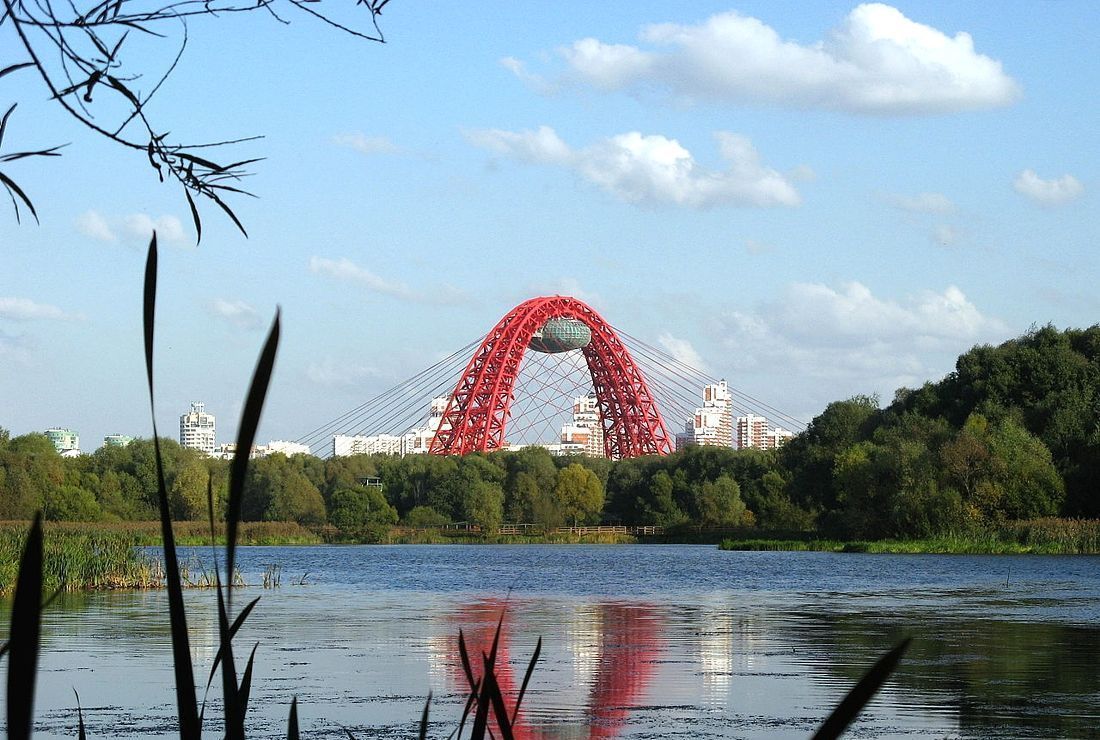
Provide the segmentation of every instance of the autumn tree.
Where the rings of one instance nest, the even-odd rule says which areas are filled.
[[[563,519],[575,526],[598,523],[604,504],[604,491],[597,475],[580,464],[572,463],[560,471],[554,493],[558,509]]]

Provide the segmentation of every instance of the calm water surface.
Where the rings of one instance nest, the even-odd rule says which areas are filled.
[[[242,570],[250,587],[237,591],[235,608],[260,595],[260,603],[236,641],[239,655],[258,643],[249,725],[254,736],[279,736],[291,698],[297,695],[304,735],[319,737],[407,737],[413,734],[427,693],[432,691],[432,736],[445,737],[458,721],[466,695],[455,641],[460,628],[475,651],[488,643],[503,612],[503,688],[517,687],[540,635],[544,649],[524,705],[522,737],[807,737],[873,661],[905,635],[915,639],[899,671],[850,733],[855,737],[1096,737],[1100,729],[1100,558],[913,556],[806,553],[732,553],[705,546],[374,546],[346,547],[241,548]],[[78,594],[52,607],[47,616],[37,716],[42,737],[75,737],[75,688],[92,737],[174,736],[174,699],[164,593]],[[216,650],[216,611],[209,591],[187,592],[192,650],[203,683]],[[261,589],[263,569],[273,563],[282,569],[279,589]],[[186,550],[184,557],[209,558],[208,551]]]

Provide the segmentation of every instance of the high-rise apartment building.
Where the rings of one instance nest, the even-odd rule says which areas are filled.
[[[765,449],[777,449],[794,437],[794,433],[788,430],[777,427],[768,431],[765,435]]]
[[[750,414],[737,418],[737,448],[742,449],[767,449],[767,436],[769,431],[767,417]]]
[[[217,452],[215,419],[214,415],[206,413],[202,402],[191,402],[190,411],[180,416],[180,444],[184,447],[197,450],[211,456]]]
[[[46,430],[44,433],[51,441],[58,453],[63,454],[67,452],[79,454],[79,437],[76,431],[65,428],[52,428]]]
[[[588,395],[574,398],[572,418],[571,422],[562,426],[560,438],[560,452],[565,453],[579,453],[595,457],[604,457],[606,453],[598,399],[593,393]]]
[[[104,436],[103,445],[107,447],[125,447],[134,441],[134,437],[120,434],[112,434]]]
[[[703,405],[695,410],[692,418],[686,426],[684,435],[677,435],[677,447],[681,446],[685,443],[710,446],[732,447],[734,441],[733,432],[732,397],[725,380],[721,380],[717,383],[705,385],[703,389]]]

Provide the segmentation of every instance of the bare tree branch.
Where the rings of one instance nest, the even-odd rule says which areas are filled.
[[[188,44],[188,20],[195,17],[263,11],[281,23],[287,23],[276,6],[283,2],[344,33],[370,41],[384,43],[377,17],[390,0],[356,0],[365,10],[370,31],[361,31],[333,18],[321,0],[91,0],[65,0],[63,9],[49,0],[1,0],[0,28],[10,22],[18,40],[18,48],[0,51],[0,79],[19,70],[33,70],[62,110],[94,133],[132,151],[143,153],[161,181],[176,180],[182,187],[196,227],[197,238],[201,239],[201,218],[195,195],[221,209],[243,234],[247,231],[225,199],[229,195],[252,195],[239,185],[248,174],[247,167],[261,160],[254,158],[220,164],[219,160],[197,154],[196,150],[227,147],[260,138],[253,135],[192,144],[170,141],[167,127],[146,116],[147,105],[178,67]],[[178,50],[159,74],[124,57],[133,31],[162,45],[177,38]],[[37,214],[29,198],[7,174],[0,171],[0,182],[10,197],[18,222],[20,203],[37,219]],[[58,146],[32,151],[0,155],[0,163],[31,157],[58,156]],[[145,94],[138,85],[148,76],[156,80]],[[13,109],[13,104],[0,123],[0,140]],[[12,54],[23,58],[4,59]]]

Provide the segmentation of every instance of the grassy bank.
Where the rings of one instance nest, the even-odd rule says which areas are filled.
[[[599,533],[583,534],[561,533],[506,535],[448,530],[423,530],[399,528],[394,527],[378,541],[387,544],[632,544],[638,542],[637,537],[624,533]]]
[[[281,545],[324,544],[327,530],[336,531],[330,527],[310,529],[295,522],[242,522],[238,530],[238,545]],[[139,521],[135,522],[49,522],[45,525],[47,533],[56,532],[73,535],[82,534],[108,535],[131,539],[135,545],[156,546],[161,544],[160,522],[155,521]],[[210,545],[210,524],[205,521],[177,521],[172,524],[178,546]],[[27,531],[31,522],[0,522],[0,530],[13,529]],[[225,545],[225,534],[224,523],[215,523],[215,542],[220,545]]]
[[[719,548],[725,550],[754,551],[805,551],[850,552],[893,554],[1025,554],[1058,555],[1100,554],[1100,521],[1047,518],[1007,523],[978,532],[948,534],[936,537],[908,540],[865,540],[847,541],[819,539],[810,535],[800,538],[767,539],[761,538],[732,538],[723,540]]]
[[[57,591],[160,588],[165,580],[160,559],[147,557],[136,548],[143,543],[140,538],[131,533],[62,525],[45,527],[43,546],[43,592],[47,594]],[[0,594],[10,593],[14,586],[20,556],[29,530],[25,523],[0,523]]]

